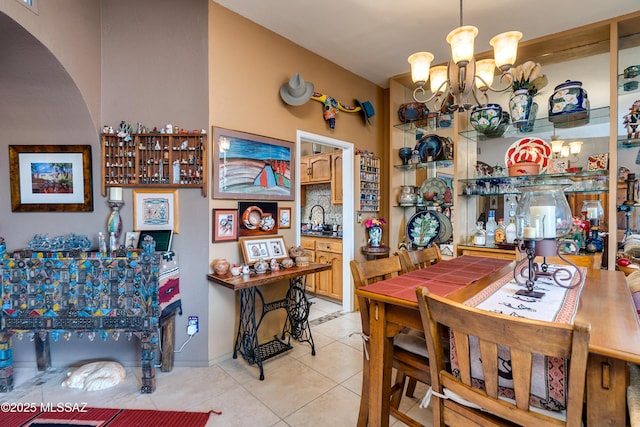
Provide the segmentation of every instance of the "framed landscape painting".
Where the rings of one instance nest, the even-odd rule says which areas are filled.
[[[87,145],[9,145],[9,173],[11,193],[11,206],[13,212],[93,212],[93,203],[91,187],[92,170],[91,165],[91,146]]]
[[[214,127],[213,132],[213,197],[217,199],[256,200],[294,200],[295,184],[295,145],[290,142],[272,138]]]

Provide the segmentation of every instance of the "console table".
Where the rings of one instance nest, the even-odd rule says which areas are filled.
[[[208,280],[238,292],[240,296],[240,315],[234,347],[233,358],[237,359],[238,351],[249,364],[257,364],[260,372],[260,380],[264,380],[263,362],[270,358],[283,353],[291,349],[290,341],[292,337],[300,342],[308,342],[312,350],[311,354],[315,356],[315,348],[308,320],[310,303],[307,298],[305,291],[305,283],[306,275],[332,269],[331,264],[312,263],[307,266],[284,269],[276,272],[235,276],[211,274],[207,276]],[[264,316],[275,309],[286,309],[287,315],[281,337],[262,344],[258,343],[258,329]],[[285,297],[279,300],[266,303],[259,287],[283,280],[289,280],[289,288]],[[256,313],[256,296],[260,298],[262,309],[260,313]],[[288,341],[283,341],[288,334]]]
[[[38,369],[45,370],[51,366],[49,338],[56,340],[62,337],[68,340],[73,332],[92,341],[97,336],[105,340],[109,338],[118,339],[121,335],[129,339],[135,334],[141,339],[142,393],[152,393],[155,389],[155,362],[157,353],[160,311],[159,298],[159,271],[162,257],[161,253],[149,254],[129,252],[124,256],[101,256],[97,253],[45,253],[25,251],[0,259],[2,307],[0,322],[0,393],[13,390],[13,372],[11,343],[12,335],[28,334],[35,340]]]

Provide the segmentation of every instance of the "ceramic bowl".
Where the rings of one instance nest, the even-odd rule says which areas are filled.
[[[502,136],[506,131],[510,123],[510,116],[508,112],[504,111],[502,113],[502,117],[499,124],[495,130],[489,130],[484,132],[484,136],[491,138],[497,138]]]
[[[634,78],[640,75],[640,65],[633,65],[624,69],[624,78]]]
[[[509,166],[508,171],[509,176],[523,176],[538,175],[540,171],[540,164],[533,162],[520,162]]]
[[[425,103],[413,102],[409,103],[402,104],[398,110],[398,117],[401,123],[405,123],[414,121],[422,119],[426,117],[429,111]]]
[[[496,131],[502,120],[502,107],[498,104],[493,103],[474,107],[470,115],[470,121],[475,130],[481,133],[484,133],[488,131]]]
[[[247,229],[254,230],[259,226],[262,219],[263,213],[259,207],[255,206],[249,206],[244,212],[242,216],[242,220],[244,225]]]

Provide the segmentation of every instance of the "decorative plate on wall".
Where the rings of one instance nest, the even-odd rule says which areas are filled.
[[[435,193],[435,196],[433,200],[427,200],[432,201],[442,202],[446,191],[448,187],[446,181],[436,177],[432,178],[428,178],[424,180],[419,189],[418,197],[425,198],[424,193]]]
[[[407,236],[414,245],[420,247],[426,247],[433,243],[439,235],[442,226],[439,218],[435,211],[421,211],[414,214],[407,223]]]

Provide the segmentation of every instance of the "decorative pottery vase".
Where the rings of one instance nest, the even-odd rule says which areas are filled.
[[[5,257],[6,251],[6,244],[4,243],[0,243],[0,260],[1,260]]]
[[[117,240],[120,237],[123,227],[122,219],[119,210],[121,206],[113,205],[112,207],[112,211],[109,216],[107,222],[107,233],[109,234],[113,232]]]
[[[533,96],[528,93],[528,89],[517,89],[513,94],[509,102],[510,113],[511,117],[511,123],[521,131],[525,132],[529,132],[533,130],[533,126],[538,108],[537,104],[533,100]]]
[[[382,236],[382,228],[379,226],[374,225],[368,229],[369,237],[369,243],[370,247],[379,247],[381,246]]]
[[[417,196],[415,193],[415,186],[411,185],[401,185],[401,191],[398,200],[400,206],[414,206],[417,202]]]
[[[402,161],[403,166],[404,165],[408,165],[411,158],[413,149],[410,147],[403,147],[399,149],[399,156]]]
[[[143,251],[145,254],[150,255],[154,254],[156,246],[156,244],[155,240],[150,236],[148,235],[143,238],[143,240],[141,244]]]
[[[222,258],[223,259],[215,259],[212,263],[212,267],[215,272],[215,274],[220,275],[225,275],[229,272],[230,264],[226,259]]]
[[[568,80],[563,83],[556,86],[553,94],[549,99],[549,120],[555,124],[555,127],[571,127],[586,124],[589,120],[589,111],[590,103],[586,92],[582,87],[581,81],[572,81]]]

